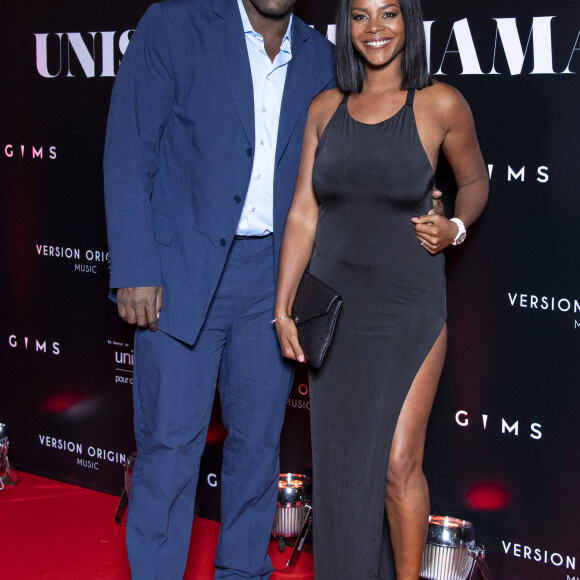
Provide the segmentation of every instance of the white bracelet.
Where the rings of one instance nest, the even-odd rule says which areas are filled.
[[[465,240],[466,236],[466,229],[464,224],[462,220],[454,217],[449,220],[455,223],[458,228],[458,232],[452,244],[453,246],[461,244]]]
[[[289,316],[283,316],[276,318],[272,320],[271,319],[271,324],[273,324],[278,321],[281,320],[288,318],[292,318]]]

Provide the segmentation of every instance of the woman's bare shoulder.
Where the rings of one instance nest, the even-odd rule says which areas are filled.
[[[456,89],[444,83],[439,82],[435,82],[430,86],[425,88],[417,92],[416,99],[416,109],[419,109],[420,113],[438,123],[441,128],[446,131],[453,127],[461,126],[473,123],[473,118],[470,107],[460,92]]]
[[[310,108],[323,109],[327,107],[337,106],[340,102],[344,94],[339,88],[336,87],[331,89],[326,90],[318,94],[312,101]]]
[[[322,92],[315,97],[311,103],[309,110],[309,115],[314,116],[312,117],[323,119],[330,115],[332,115],[340,103],[344,94],[339,88],[334,88]]]
[[[451,86],[442,82],[434,81],[433,84],[417,92],[417,100],[422,104],[441,114],[448,115],[452,115],[459,112],[469,111],[469,107],[466,101],[462,95],[458,90]]]
[[[339,105],[343,97],[344,93],[339,88],[334,88],[322,92],[314,98],[310,105],[308,115],[308,122],[315,128],[319,138],[330,119]]]

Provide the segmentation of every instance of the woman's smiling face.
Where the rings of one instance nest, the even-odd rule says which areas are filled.
[[[401,54],[405,45],[405,29],[400,7],[398,0],[353,0],[351,11],[351,37],[353,46],[359,53],[365,62],[372,66],[382,66],[401,58]]]

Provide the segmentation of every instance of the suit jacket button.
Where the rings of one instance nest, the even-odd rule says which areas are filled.
[[[220,241],[220,245],[223,247],[225,247],[227,243],[226,239],[225,238],[221,238]]]
[[[248,148],[246,151],[248,157],[252,157],[253,153],[253,152],[252,148]]]
[[[235,203],[237,204],[241,203],[242,199],[239,195],[235,195],[233,199],[234,199]]]

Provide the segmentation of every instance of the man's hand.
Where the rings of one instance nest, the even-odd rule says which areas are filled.
[[[428,213],[428,215],[438,215],[445,216],[444,209],[444,205],[441,199],[442,193],[438,188],[433,188],[432,193],[433,204],[433,208]]]
[[[133,288],[119,288],[117,291],[117,303],[119,316],[129,324],[135,324],[142,328],[149,327],[150,330],[156,331],[158,327],[158,321],[162,305],[162,287],[135,287]]]

